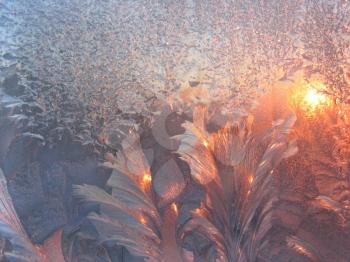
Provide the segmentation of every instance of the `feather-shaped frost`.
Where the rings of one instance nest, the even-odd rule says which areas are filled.
[[[137,135],[131,134],[123,143],[123,151],[119,153],[115,164],[111,164],[110,167],[114,168],[110,178],[107,182],[107,186],[111,189],[111,194],[97,187],[88,185],[79,186],[75,186],[74,191],[75,195],[87,202],[98,204],[99,208],[99,214],[95,213],[89,214],[88,219],[93,223],[99,234],[98,240],[102,243],[107,242],[113,242],[120,246],[125,247],[132,255],[145,258],[151,261],[160,261],[164,252],[166,243],[163,243],[162,233],[167,221],[162,220],[158,207],[160,204],[156,202],[155,193],[161,198],[164,204],[171,204],[181,193],[185,186],[184,178],[175,161],[168,161],[155,175],[151,175],[150,168],[144,155]],[[165,208],[177,207],[175,203]],[[172,217],[176,216],[176,210]]]
[[[185,181],[182,173],[180,169],[174,159],[170,159],[164,164],[161,167],[155,175],[153,181],[153,186],[154,190],[157,194],[166,203],[171,203],[181,194],[185,187]]]
[[[0,170],[0,235],[4,237],[10,241],[13,248],[12,250],[5,253],[5,257],[10,261],[25,262],[39,262],[43,261],[37,252],[36,247],[32,244],[25,231],[17,215],[15,210],[10,196],[7,190],[7,184],[6,179],[1,169]]]
[[[313,247],[312,244],[309,243],[295,236],[289,236],[286,241],[288,246],[293,249],[298,253],[306,257],[312,261],[315,262],[320,261],[324,261],[324,260],[319,254],[319,252],[317,252],[317,248]]]
[[[125,173],[130,173],[137,176],[142,176],[145,172],[149,172],[150,168],[147,160],[145,156],[142,151],[140,143],[139,136],[136,132],[131,132],[122,142],[122,148],[123,150],[121,155],[119,152],[117,159],[118,166],[120,170]]]
[[[213,136],[212,140],[214,144],[214,154],[217,160],[221,162],[222,164],[227,165],[234,166],[238,164],[244,159],[247,148],[249,141],[249,130],[245,128],[245,126],[240,125],[236,125],[226,124],[226,126],[221,129],[216,133]]]
[[[191,174],[194,179],[200,184],[205,185],[218,178],[216,165],[214,157],[210,149],[210,141],[206,133],[198,128],[193,124],[189,122],[186,122],[182,125],[185,129],[185,133],[176,137],[176,138],[181,140],[180,146],[177,152],[180,154],[182,159],[186,161],[189,165],[191,169]]]
[[[215,133],[210,135],[188,122],[184,126],[186,130],[184,136],[179,136],[181,145],[178,151],[191,168],[191,174],[194,179],[205,187],[206,197],[202,202],[203,206],[197,209],[186,223],[181,226],[180,236],[186,243],[187,248],[199,256],[195,251],[200,249],[202,253],[210,254],[214,251],[217,261],[256,261],[261,250],[266,247],[267,241],[266,236],[273,227],[273,206],[278,200],[272,182],[273,171],[283,158],[289,157],[297,152],[295,141],[288,141],[286,136],[295,121],[295,116],[292,115],[286,119],[275,123],[263,140],[257,141],[251,135],[252,118],[241,119],[233,124],[228,123]],[[198,239],[199,236],[205,237],[207,243],[205,247],[193,240],[188,247],[188,239]],[[211,143],[207,146],[200,142],[205,139]],[[211,261],[208,254],[204,261]],[[210,183],[213,181],[220,181],[220,183]]]

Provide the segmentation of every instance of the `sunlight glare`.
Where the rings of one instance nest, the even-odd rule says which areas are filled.
[[[144,183],[148,183],[152,181],[152,177],[148,172],[144,172],[144,174],[142,178],[142,179]]]
[[[325,103],[326,101],[327,100],[325,95],[319,92],[315,89],[311,87],[307,90],[307,92],[304,99],[307,104],[313,108],[315,108],[321,104]]]

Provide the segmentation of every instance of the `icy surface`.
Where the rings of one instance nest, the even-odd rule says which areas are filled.
[[[269,16],[259,18],[253,12],[265,12],[269,6],[251,6],[245,2],[232,4],[228,1],[196,1],[192,0],[180,1],[127,1],[37,0],[33,1],[16,0],[12,1],[1,1],[1,44],[8,47],[3,50],[3,63],[11,63],[16,57],[20,58],[21,63],[28,67],[35,77],[52,85],[64,85],[70,95],[89,104],[95,113],[112,122],[116,111],[144,113],[155,97],[164,98],[175,89],[199,84],[213,88],[229,89],[233,93],[237,94],[240,88],[255,90],[259,87],[259,79],[265,76],[262,67],[269,55],[264,53],[274,42],[283,45],[288,43],[289,37],[284,27],[289,27],[289,21],[285,21],[276,28],[276,21],[264,21]],[[262,33],[270,35],[272,41],[265,43],[260,35]],[[261,26],[269,26],[269,32],[261,32]],[[59,92],[53,90],[51,94],[60,96]],[[246,90],[243,96],[251,94]],[[252,55],[253,50],[258,53]]]
[[[200,85],[222,90],[242,102],[256,96],[256,92],[271,86],[278,80],[285,81],[298,70],[305,69],[309,74],[321,72],[335,91],[344,90],[348,84],[346,77],[349,65],[349,5],[348,1],[241,1],[220,0],[214,1],[184,0],[180,1],[84,0],[1,0],[0,5],[1,14],[0,19],[2,64],[7,65],[19,60],[23,68],[28,68],[33,76],[49,85],[50,92],[41,92],[42,100],[52,99],[46,106],[53,110],[62,107],[57,101],[66,99],[57,86],[68,91],[68,98],[88,104],[91,111],[90,119],[102,118],[106,125],[120,120],[119,113],[134,114],[145,114],[155,98],[164,99],[175,90],[184,87]],[[309,62],[310,54],[313,60]]]

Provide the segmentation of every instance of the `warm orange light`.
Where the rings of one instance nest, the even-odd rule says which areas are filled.
[[[209,146],[209,142],[207,140],[203,140],[203,144],[207,149]]]
[[[194,211],[195,214],[201,216],[203,215],[204,211],[203,212],[202,208],[196,208]]]
[[[144,217],[141,215],[139,219],[139,222],[144,225],[146,225],[146,221]]]
[[[248,179],[249,184],[252,184],[254,179],[253,176],[249,176]]]
[[[145,183],[150,183],[152,181],[152,177],[148,172],[144,172],[144,174],[142,178],[142,181]]]
[[[172,203],[171,206],[172,210],[176,213],[174,214],[178,214],[178,208],[176,204],[177,203]]]
[[[302,254],[305,254],[306,252],[306,250],[303,246],[295,244],[294,247],[296,250],[298,252]]]
[[[304,98],[304,101],[313,109],[314,109],[318,106],[327,102],[327,97],[323,94],[321,93],[317,90],[311,87],[309,87]]]
[[[316,112],[323,112],[332,105],[332,98],[324,93],[327,89],[325,84],[318,80],[314,80],[308,83],[303,82],[298,84],[298,86],[292,89],[291,88],[290,105],[293,107],[302,109],[304,111],[305,115],[310,117],[314,116]]]

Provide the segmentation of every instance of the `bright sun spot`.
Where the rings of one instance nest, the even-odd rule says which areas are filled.
[[[322,81],[314,80],[307,83],[303,82],[299,83],[292,91],[290,98],[291,105],[296,108],[300,108],[306,116],[310,117],[315,116],[316,112],[321,113],[332,105],[332,101],[331,97],[326,94],[327,87]]]
[[[308,89],[306,94],[305,97],[305,102],[311,106],[313,108],[314,108],[321,104],[325,103],[326,101],[327,100],[325,95],[319,92],[315,89],[311,87],[311,88]]]

